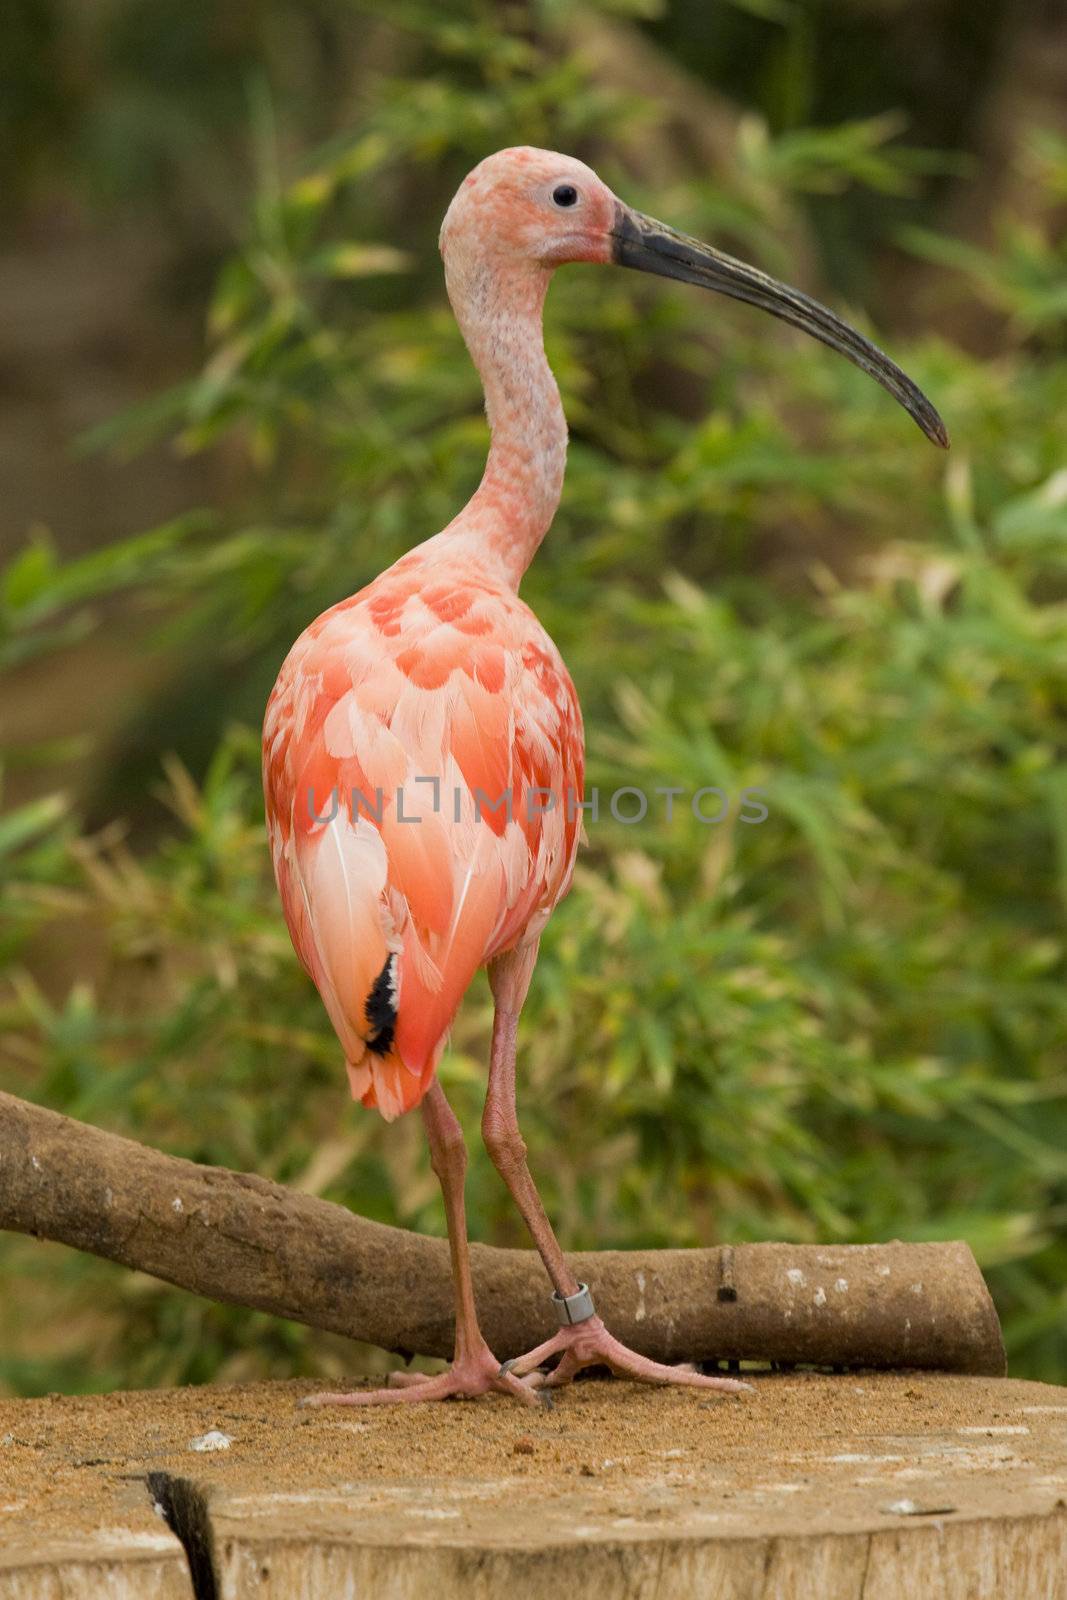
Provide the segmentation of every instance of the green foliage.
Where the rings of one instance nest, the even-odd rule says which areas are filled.
[[[563,648],[586,710],[592,786],[683,786],[672,821],[656,806],[639,826],[592,820],[575,888],[550,925],[521,1033],[521,1113],[535,1168],[566,1245],[688,1244],[722,1238],[967,1238],[990,1273],[1018,1373],[1067,1378],[1061,1337],[1067,1273],[1067,1019],[1063,922],[1067,901],[1067,788],[1060,770],[1067,668],[1067,504],[1060,421],[1067,404],[1060,301],[1030,284],[1008,233],[971,278],[1039,338],[987,363],[933,340],[901,357],[942,408],[956,444],[947,466],[868,379],[744,309],[611,273],[563,272],[550,295],[548,341],[574,434],[564,505],[523,591]],[[785,271],[795,196],[859,182],[894,191],[921,167],[881,122],[772,137],[751,125],[732,171],[714,182],[679,171],[657,196],[612,165],[633,118],[657,114],[596,83],[550,30],[501,36],[482,9],[388,8],[419,57],[403,78],[379,81],[350,132],[289,173],[273,149],[269,102],[257,104],[260,185],[245,244],[219,275],[205,369],[174,394],[108,430],[124,446],[173,430],[183,450],[240,449],[252,468],[244,518],[193,517],[68,567],[38,546],[18,557],[3,586],[3,640],[13,659],[62,639],[100,594],[147,583],[171,646],[183,646],[212,690],[198,716],[217,746],[200,779],[165,761],[172,826],[153,849],[56,835],[57,802],[12,817],[0,842],[13,916],[4,1017],[18,1043],[11,1089],[194,1158],[253,1169],[413,1227],[443,1225],[416,1118],[388,1127],[361,1111],[345,1112],[340,1056],[316,996],[298,970],[277,907],[262,829],[255,717],[287,644],[312,617],[447,521],[478,479],[486,443],[477,383],[444,300],[433,248],[437,219],[464,168],[495,146],[528,140],[582,148],[633,201]],[[337,1342],[191,1299],[86,1261],[48,1259],[47,1314],[94,1312],[92,1348],[58,1366],[0,1364],[14,1387],[180,1380],[337,1366]],[[40,892],[50,884],[109,947],[102,975],[58,1000],[30,978],[27,957],[56,910]],[[441,1075],[473,1130],[484,1079],[489,1003],[479,985],[461,1016]],[[478,1236],[519,1243],[519,1227],[483,1154],[474,1151],[469,1212]],[[1053,229],[1064,169],[1047,140],[1045,231],[1027,247],[1039,264],[1063,257]],[[709,784],[733,798],[722,823],[698,822],[686,796]],[[736,800],[746,786],[762,790],[767,819],[746,822]],[[32,1278],[40,1258],[16,1244],[4,1266]],[[975,256],[926,243],[971,271]]]
[[[1064,325],[1067,321],[1067,239],[1056,216],[1067,195],[1067,140],[1044,131],[1033,134],[1026,154],[1023,173],[1036,200],[1036,217],[1005,216],[1000,221],[997,250],[983,249],[969,243],[916,228],[902,230],[902,241],[920,255],[963,273],[982,302],[1007,317],[1016,337],[1046,338],[1053,347],[1062,349]]]

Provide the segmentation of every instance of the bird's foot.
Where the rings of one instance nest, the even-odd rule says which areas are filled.
[[[656,1362],[626,1347],[609,1332],[600,1317],[594,1314],[575,1324],[562,1327],[557,1334],[523,1356],[505,1364],[507,1374],[541,1388],[553,1388],[568,1383],[584,1368],[605,1365],[618,1377],[656,1385],[679,1385],[730,1393],[750,1391],[753,1386],[740,1380],[700,1373],[693,1364],[671,1365]],[[544,1362],[557,1354],[561,1357],[557,1366],[547,1374],[536,1371]]]
[[[390,1374],[385,1388],[308,1395],[297,1402],[301,1407],[344,1406],[426,1402],[450,1399],[469,1399],[491,1392],[506,1394],[528,1405],[538,1405],[540,1401],[535,1386],[522,1381],[509,1370],[504,1370],[485,1344],[458,1356],[446,1371],[433,1377],[416,1373],[398,1372]]]

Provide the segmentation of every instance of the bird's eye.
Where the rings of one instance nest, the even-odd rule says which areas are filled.
[[[560,184],[553,190],[552,197],[553,201],[557,206],[565,208],[575,205],[578,199],[578,190],[571,184]]]

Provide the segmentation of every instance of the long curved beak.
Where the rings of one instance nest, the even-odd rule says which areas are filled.
[[[613,260],[618,264],[689,283],[753,304],[820,340],[874,378],[901,404],[931,441],[945,449],[950,445],[946,428],[936,409],[917,386],[890,358],[826,307],[763,272],[618,202],[613,231]]]

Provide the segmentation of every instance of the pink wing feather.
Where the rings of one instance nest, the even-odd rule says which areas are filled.
[[[554,645],[523,601],[475,567],[430,560],[418,552],[406,558],[356,596],[318,617],[292,648],[271,695],[264,726],[264,783],[275,872],[294,946],[321,995],[345,1053],[353,1093],[391,1119],[420,1101],[430,1082],[461,997],[478,967],[505,950],[534,939],[570,882],[579,835],[578,814],[567,796],[582,797],[582,724],[574,689]],[[526,801],[531,788],[551,791],[555,803]],[[507,790],[512,794],[511,816],[491,803]]]

